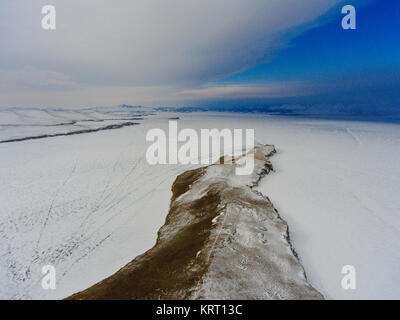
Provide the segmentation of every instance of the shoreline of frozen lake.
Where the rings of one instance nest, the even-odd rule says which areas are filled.
[[[0,145],[1,162],[0,225],[0,268],[1,298],[62,298],[85,288],[110,275],[154,244],[157,231],[162,224],[168,211],[171,185],[177,175],[192,167],[175,165],[149,166],[143,157],[147,146],[145,139],[146,131],[153,128],[167,128],[169,114],[159,113],[132,127],[86,134],[10,143]],[[400,260],[400,200],[397,196],[400,173],[398,161],[400,154],[400,126],[395,124],[298,118],[248,114],[198,113],[179,113],[178,128],[254,128],[257,142],[275,144],[278,152],[272,160],[275,171],[261,181],[258,190],[270,198],[282,217],[288,222],[292,242],[306,271],[309,282],[327,298],[336,299],[384,298],[395,299],[400,297],[400,276],[397,271]],[[41,265],[50,263],[56,265],[58,286],[56,291],[45,291],[40,287]],[[355,265],[357,273],[357,290],[343,290],[341,286],[341,267],[348,264]]]

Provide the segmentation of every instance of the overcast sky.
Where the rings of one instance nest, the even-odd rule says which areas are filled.
[[[146,104],[154,101],[172,103],[183,95],[187,99],[190,92],[209,82],[223,78],[269,60],[274,50],[287,44],[288,32],[296,34],[338,2],[337,0],[251,0],[162,0],[158,1],[140,0],[120,0],[116,1],[102,0],[56,0],[48,1],[1,0],[0,5],[0,105],[70,106],[103,105],[126,103]],[[41,7],[47,4],[53,4],[57,12],[57,30],[47,31],[41,29]],[[199,91],[194,91],[197,99]],[[271,91],[277,91],[277,85]]]
[[[226,101],[264,101],[269,99],[302,97],[312,95],[332,95],[332,87],[350,88],[340,82],[346,72],[347,79],[352,79],[355,64],[360,60],[372,74],[372,67],[383,67],[371,64],[380,54],[375,53],[368,55],[365,42],[351,48],[359,39],[368,38],[362,28],[344,33],[341,27],[341,5],[348,4],[338,0],[121,0],[114,1],[105,0],[0,0],[0,106],[79,107],[130,104],[178,106]],[[50,31],[41,29],[42,7],[47,4],[55,5],[57,15],[57,30]],[[354,0],[353,4],[378,3],[377,0]],[[366,27],[367,20],[358,15],[357,20]],[[388,56],[389,61],[385,67],[399,61]],[[367,13],[376,11],[376,7],[371,7]],[[386,20],[378,15],[375,20]],[[355,53],[349,58],[345,53]],[[369,60],[359,58],[366,55]],[[386,0],[392,4],[397,1]]]

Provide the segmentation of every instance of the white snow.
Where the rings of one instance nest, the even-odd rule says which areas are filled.
[[[144,157],[147,145],[144,137],[149,128],[168,128],[167,114],[160,114],[138,122],[139,126],[78,135],[0,144],[0,239],[0,298],[61,298],[85,288],[110,275],[154,244],[159,227],[164,223],[171,195],[170,188],[176,176],[191,166],[171,165],[149,166]],[[261,115],[249,115],[199,113],[179,115],[178,128],[254,128],[257,142],[274,144],[278,152],[271,160],[275,170],[260,182],[258,190],[270,198],[282,217],[288,222],[292,242],[305,269],[309,282],[327,298],[336,299],[367,298],[400,298],[400,198],[397,193],[400,180],[400,126],[395,124],[307,119]],[[57,290],[43,290],[40,285],[41,267],[45,264],[54,264],[57,272]],[[356,268],[357,290],[345,290],[341,288],[342,266],[351,264]],[[0,119],[1,124],[19,124],[21,117],[12,112],[3,112]],[[9,135],[0,125],[0,133],[10,136],[26,136],[32,134],[30,126],[23,126]],[[53,111],[51,121],[35,121],[35,124],[58,123],[57,111]],[[49,126],[38,126],[34,133],[48,130]],[[64,120],[75,119],[63,111]]]
[[[145,137],[149,121],[137,126],[93,133],[0,144],[1,165],[0,170],[0,299],[41,298],[63,298],[87,287],[115,272],[135,257],[154,245],[158,229],[162,226],[169,207],[171,186],[177,175],[189,168],[177,165],[153,166],[148,165],[145,158],[146,144]],[[57,276],[57,290],[43,290],[40,281],[42,277],[41,267],[48,264],[55,265]],[[167,119],[153,119],[150,127],[168,127]]]
[[[144,119],[150,115],[145,109],[137,108],[121,108],[123,107],[113,108],[102,107],[100,108],[89,108],[77,110],[59,109],[17,108],[12,108],[0,109],[0,141],[50,134],[61,134],[74,131],[95,129],[115,124],[120,124],[126,122],[130,122],[141,123],[140,117],[142,114]]]
[[[307,283],[303,268],[297,260],[287,239],[287,224],[281,219],[268,199],[258,192],[254,192],[249,186],[255,186],[262,175],[268,172],[265,167],[267,159],[263,156],[271,157],[275,152],[274,147],[269,145],[255,147],[255,157],[252,153],[246,154],[246,158],[254,157],[254,169],[251,175],[238,177],[235,173],[235,165],[239,165],[237,160],[234,165],[228,164],[216,165],[208,167],[205,172],[192,186],[189,191],[180,196],[174,206],[181,205],[185,208],[195,199],[201,199],[204,195],[204,189],[215,192],[221,197],[218,201],[218,208],[223,216],[211,230],[209,238],[204,247],[208,255],[207,259],[210,263],[203,277],[194,291],[192,298],[199,299],[298,299],[322,299],[321,295]],[[191,215],[185,209],[180,216]],[[197,220],[193,215],[190,219]]]
[[[400,200],[399,196],[400,176],[400,125],[386,124],[299,120],[297,121],[281,121],[280,125],[270,124],[263,135],[277,145],[277,155],[271,159],[276,172],[266,177],[260,184],[259,190],[270,197],[275,206],[289,225],[292,240],[308,275],[308,280],[329,299],[400,299]],[[356,269],[356,290],[344,290],[341,286],[342,275],[341,270],[344,265],[353,265]]]
[[[309,282],[328,299],[400,299],[400,199],[399,195],[400,177],[400,128],[399,124],[309,119],[266,115],[204,114],[194,116],[202,126],[222,128],[254,128],[257,142],[274,144],[278,152],[271,160],[275,172],[267,175],[259,184],[258,190],[270,198],[282,217],[288,223],[292,242],[305,269]],[[344,265],[353,265],[356,269],[356,290],[344,290],[341,286],[341,281],[344,276],[341,272]]]

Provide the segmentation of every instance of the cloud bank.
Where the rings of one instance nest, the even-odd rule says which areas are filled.
[[[49,106],[62,105],[77,106],[89,104],[148,103],[179,98],[180,91],[186,94],[205,83],[222,78],[268,60],[275,49],[285,44],[288,34],[305,27],[340,1],[336,0],[251,0],[192,0],[170,0],[166,1],[124,0],[115,1],[103,0],[63,0],[41,1],[3,0],[0,5],[0,36],[2,47],[0,54],[0,106],[19,105],[32,105]],[[41,29],[41,7],[48,4],[54,5],[57,11],[57,30],[47,31]],[[200,92],[192,91],[196,96]]]

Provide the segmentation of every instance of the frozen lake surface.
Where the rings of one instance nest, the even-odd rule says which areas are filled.
[[[137,121],[140,125],[83,134],[0,144],[1,163],[0,168],[0,298],[62,298],[83,289],[108,276],[154,245],[157,232],[167,215],[171,194],[170,189],[175,177],[194,166],[170,165],[149,166],[145,160],[147,130],[154,128],[167,129],[170,114],[158,113]],[[281,215],[288,222],[292,242],[305,269],[309,282],[327,298],[336,299],[363,298],[400,298],[400,199],[397,194],[400,183],[400,126],[395,124],[308,119],[261,115],[195,113],[191,114],[179,114],[178,128],[254,128],[257,142],[276,145],[277,153],[271,160],[275,170],[260,182],[259,191],[268,196]],[[51,118],[35,111],[21,110],[0,112],[0,140],[72,130],[82,126],[104,126],[102,119],[117,124],[137,116],[136,110],[123,110],[118,114],[95,110],[81,112],[51,111]],[[57,273],[57,290],[43,290],[40,284],[41,267],[46,264],[55,265]],[[341,270],[344,265],[353,265],[356,269],[357,290],[345,290],[341,288]],[[66,123],[65,127],[54,124]]]

